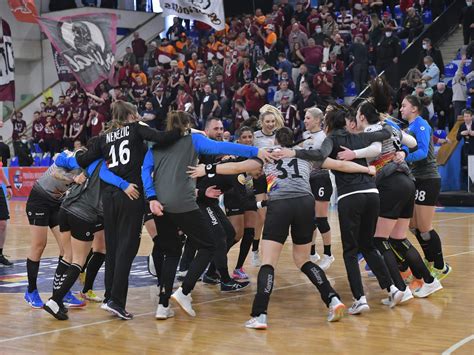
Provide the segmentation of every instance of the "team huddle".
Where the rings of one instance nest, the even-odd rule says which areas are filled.
[[[138,253],[143,225],[153,239],[153,247],[149,261],[152,272],[157,278],[160,296],[155,318],[162,320],[175,316],[169,299],[177,303],[188,315],[195,316],[191,294],[198,281],[219,286],[222,292],[238,292],[251,284],[243,266],[252,247],[251,260],[253,266],[259,266],[257,289],[246,328],[267,329],[267,310],[275,279],[275,268],[287,237],[291,234],[294,263],[316,287],[328,310],[327,321],[339,321],[345,314],[356,315],[370,310],[363,288],[359,263],[362,257],[388,296],[381,302],[391,308],[417,297],[424,298],[441,289],[440,281],[451,272],[451,267],[444,262],[440,237],[431,225],[440,188],[440,179],[433,151],[432,128],[421,116],[422,104],[416,96],[405,96],[400,110],[409,127],[403,131],[388,115],[390,101],[384,80],[376,79],[372,84],[372,97],[361,103],[356,112],[342,105],[329,105],[324,113],[315,107],[306,110],[304,119],[305,133],[300,137],[284,126],[281,111],[267,104],[260,109],[259,131],[243,125],[236,133],[236,144],[223,141],[223,124],[218,118],[206,120],[205,133],[192,129],[192,118],[184,111],[172,111],[167,115],[165,131],[158,131],[142,123],[134,105],[119,100],[112,105],[112,120],[103,134],[90,140],[86,149],[58,154],[54,163],[35,184],[27,201],[26,210],[31,229],[31,246],[27,261],[28,285],[24,299],[34,308],[42,308],[59,320],[68,320],[68,308],[85,306],[85,300],[102,302],[101,308],[127,320],[134,318],[126,309],[129,276],[133,260]],[[352,305],[347,308],[325,274],[335,259],[331,251],[331,229],[328,219],[329,202],[333,191],[331,173],[336,178],[338,214],[345,266],[353,299]],[[46,245],[48,227],[58,242],[60,256],[54,277],[52,295],[45,303],[41,300],[36,283],[42,254]],[[93,291],[94,280],[105,259],[105,294],[103,299]],[[227,254],[240,241],[239,255],[233,272],[229,272]],[[81,274],[85,275],[84,287],[78,296],[70,290]],[[325,246],[321,258],[316,251],[315,239],[318,230]],[[423,258],[406,236],[410,229],[423,250]],[[222,194],[224,210],[219,203]]]

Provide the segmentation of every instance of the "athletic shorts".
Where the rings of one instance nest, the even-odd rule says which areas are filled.
[[[153,219],[153,215],[150,209],[150,206],[148,201],[145,201],[145,208],[144,219],[143,223],[148,222],[148,221]]]
[[[260,194],[267,193],[267,183],[266,176],[264,173],[262,176],[257,179],[253,179],[254,194],[256,195]]]
[[[266,217],[263,232],[263,240],[271,240],[279,243],[284,244],[287,238],[291,226],[291,235],[293,243],[297,245],[302,245],[311,243],[314,229],[314,205],[315,201],[313,196],[307,196],[270,201],[268,201]]]
[[[329,173],[328,171],[324,170],[315,174],[311,174],[310,179],[310,183],[311,189],[316,201],[330,201],[333,192],[333,188]]]
[[[3,189],[0,189],[0,220],[6,220],[10,219],[9,212],[8,208],[5,194]]]
[[[415,193],[415,185],[412,179],[409,178],[406,174],[399,172],[395,172],[395,173],[380,180],[377,186],[379,191],[380,205],[379,216],[384,218],[391,219],[405,218],[409,219],[413,216]]]
[[[30,225],[41,226],[48,226],[52,228],[56,227],[59,223],[58,215],[60,207],[60,202],[53,202],[42,195],[33,188],[28,198],[26,205],[26,211],[29,222]]]
[[[247,211],[257,211],[255,196],[249,196],[244,199],[240,198],[236,196],[232,193],[227,193],[229,194],[224,194],[224,204],[227,217],[228,216],[242,215]]]
[[[71,236],[76,239],[82,241],[88,242],[93,241],[95,233],[104,229],[103,221],[102,219],[95,223],[90,223],[83,220],[70,213],[63,209],[60,209],[59,214],[59,220],[60,232],[71,232]]]
[[[431,206],[435,206],[437,202],[440,193],[441,185],[441,178],[433,178],[425,179],[417,178],[415,182],[416,191],[415,200],[415,204],[418,205]]]

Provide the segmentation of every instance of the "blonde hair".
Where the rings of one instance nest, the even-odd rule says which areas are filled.
[[[284,127],[284,122],[282,114],[280,110],[279,110],[274,106],[267,104],[266,104],[260,108],[259,124],[260,128],[264,119],[266,115],[272,114],[275,118],[275,128],[276,130],[281,128]]]
[[[324,114],[319,108],[315,107],[310,107],[312,108],[308,108],[306,112],[310,114],[313,119],[318,119],[322,122],[324,118]]]

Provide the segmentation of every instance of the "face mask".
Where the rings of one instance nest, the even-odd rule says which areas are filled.
[[[322,72],[326,72],[327,70],[327,68],[326,67],[322,67],[321,70]]]
[[[322,31],[323,30],[319,27],[316,28],[316,33],[321,33]]]
[[[21,141],[24,145],[25,143],[26,145],[27,141],[26,139],[22,139]]]
[[[425,51],[427,49],[427,45],[425,44],[423,44],[422,47]]]
[[[392,32],[385,32],[385,36],[389,38],[390,37],[392,36]]]

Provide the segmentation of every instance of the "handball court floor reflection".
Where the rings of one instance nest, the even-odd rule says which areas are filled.
[[[132,321],[122,321],[99,308],[99,304],[90,302],[84,309],[70,309],[68,321],[57,321],[44,311],[30,308],[23,299],[24,287],[11,294],[4,280],[21,282],[26,280],[26,273],[8,274],[7,268],[0,269],[0,353],[10,354],[25,353],[140,353],[198,353],[221,354],[256,353],[264,354],[283,353],[316,354],[340,353],[347,354],[428,354],[435,353],[474,354],[474,210],[462,210],[448,213],[441,210],[435,215],[435,226],[442,238],[444,255],[454,270],[442,283],[445,288],[426,299],[415,299],[389,310],[379,302],[387,294],[380,289],[376,280],[363,273],[364,285],[371,312],[357,316],[346,316],[338,323],[328,323],[326,319],[327,311],[316,289],[293,264],[289,242],[285,246],[276,273],[276,281],[269,308],[268,331],[257,331],[244,328],[243,324],[248,318],[256,286],[257,269],[246,262],[244,267],[251,277],[252,287],[238,293],[224,294],[215,286],[209,286],[198,283],[193,295],[196,318],[189,317],[172,302],[177,316],[165,321],[157,321],[154,317],[157,304],[157,286],[139,286],[130,288],[127,309],[136,316]],[[11,215],[5,251],[13,261],[24,262],[29,248],[29,229],[24,210],[25,202],[10,202]],[[336,260],[326,274],[349,307],[352,301],[343,261],[336,211],[332,210],[330,216],[333,235],[333,251]],[[51,234],[43,257],[58,258],[57,245]],[[139,255],[148,255],[152,246],[149,235],[144,230]],[[233,268],[239,249],[234,246],[229,255],[229,268]],[[41,293],[44,301],[51,295],[49,291]],[[318,252],[322,252],[321,240],[318,235]],[[410,240],[418,247],[415,238],[410,236]]]

